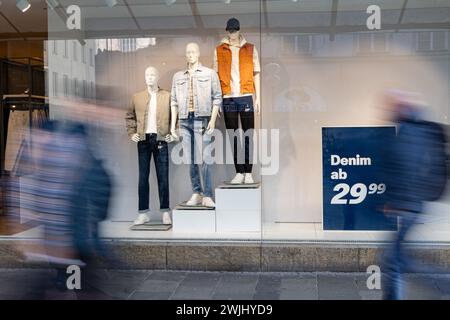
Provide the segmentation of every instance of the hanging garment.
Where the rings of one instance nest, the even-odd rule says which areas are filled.
[[[11,111],[9,116],[7,138],[6,142],[5,155],[5,170],[11,172],[13,175],[17,169],[18,155],[22,147],[24,147],[23,140],[28,140],[29,136],[29,111]]]

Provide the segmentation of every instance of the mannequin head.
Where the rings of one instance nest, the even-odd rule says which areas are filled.
[[[226,30],[230,41],[234,42],[239,41],[240,37],[240,21],[235,18],[231,18],[227,21]]]
[[[157,87],[158,85],[159,77],[159,73],[157,69],[151,66],[149,66],[145,71],[145,77],[146,85],[149,87]]]
[[[199,47],[197,43],[189,43],[186,47],[186,59],[189,65],[190,64],[191,65],[197,63],[199,60],[200,55],[200,51]]]
[[[230,40],[231,41],[239,41],[240,36],[240,32],[238,29],[237,31],[231,30],[232,31],[228,31],[227,33]]]

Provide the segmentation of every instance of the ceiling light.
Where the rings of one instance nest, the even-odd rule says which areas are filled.
[[[165,0],[165,3],[170,6],[171,5],[175,3],[177,1],[175,0]]]
[[[27,0],[20,0],[16,2],[16,7],[23,12],[26,12],[29,8],[30,10],[31,5]]]
[[[224,0],[225,5],[226,4],[230,4],[231,2],[231,0]]]
[[[106,5],[109,7],[113,7],[117,5],[117,0],[105,0]]]

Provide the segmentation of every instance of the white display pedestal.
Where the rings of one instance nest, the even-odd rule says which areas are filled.
[[[178,208],[174,209],[172,213],[172,223],[173,232],[180,233],[212,233],[216,232],[216,210],[194,209],[182,209]]]
[[[217,232],[261,232],[261,187],[253,188],[229,188],[225,187],[216,188],[216,208]]]

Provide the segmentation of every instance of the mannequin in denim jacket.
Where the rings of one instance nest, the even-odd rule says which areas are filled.
[[[198,44],[194,43],[189,43],[186,47],[186,53],[187,67],[189,72],[193,72],[198,69],[199,65],[200,52]],[[187,201],[187,205],[197,205],[201,204],[208,207],[213,207],[215,206],[214,202],[210,196],[202,196],[199,192],[194,192],[189,201]],[[214,131],[217,117],[220,109],[220,105],[214,104],[212,108],[211,113],[210,119],[207,126],[205,134],[211,135]],[[179,111],[177,107],[172,106],[171,111],[171,135],[174,140],[179,140],[176,130],[176,125]]]

